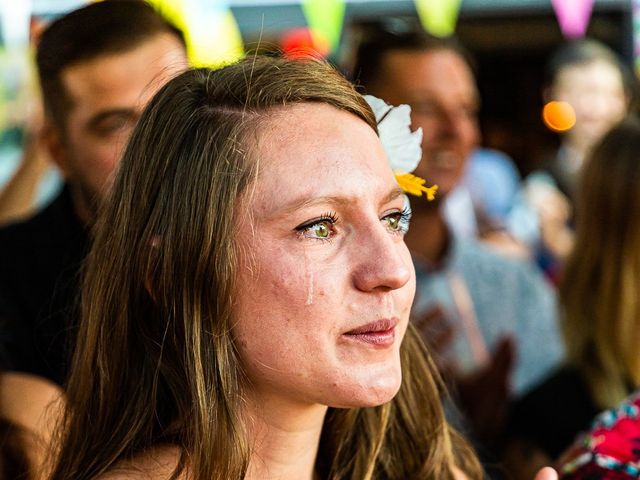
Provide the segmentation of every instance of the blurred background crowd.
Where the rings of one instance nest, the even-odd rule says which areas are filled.
[[[640,63],[640,2],[636,0],[309,0],[303,1],[263,0],[154,0],[149,2],[185,34],[187,52],[193,65],[221,65],[255,52],[295,57],[318,56],[331,61],[365,93],[376,95],[391,104],[411,105],[413,126],[423,128],[423,159],[415,173],[439,187],[437,200],[428,204],[412,200],[413,220],[407,240],[417,272],[417,291],[412,316],[452,392],[443,396],[450,419],[473,440],[491,478],[531,479],[541,466],[554,464],[601,410],[614,407],[640,387],[640,132],[637,116],[637,67]],[[0,321],[10,327],[0,333],[4,369],[26,372],[63,387],[67,363],[58,328],[42,327],[42,322],[66,310],[49,307],[65,264],[49,272],[20,262],[15,250],[21,241],[15,228],[56,203],[68,189],[80,225],[91,225],[93,196],[99,197],[116,160],[105,167],[89,136],[86,144],[65,127],[61,149],[79,148],[92,164],[80,169],[55,148],[43,103],[33,54],[47,23],[87,3],[74,0],[4,1],[0,1],[0,259]],[[113,117],[96,126],[95,137],[113,141],[107,157],[118,157],[133,118]],[[58,53],[41,48],[39,64],[41,81],[44,69]],[[80,56],[58,66],[62,72],[83,64]],[[71,286],[61,305],[71,305],[77,286]],[[86,238],[72,256],[78,262],[86,249]],[[28,277],[51,278],[44,287]],[[16,277],[26,286],[15,287]]]

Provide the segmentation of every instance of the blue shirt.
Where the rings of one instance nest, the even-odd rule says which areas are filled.
[[[487,352],[492,351],[497,341],[504,336],[510,335],[516,340],[516,357],[512,380],[512,389],[516,396],[520,396],[540,381],[562,361],[564,353],[557,321],[557,308],[555,292],[534,265],[495,253],[475,240],[452,237],[451,244],[444,262],[436,269],[415,258],[417,280],[416,297],[413,308],[413,317],[418,318],[433,306],[439,305],[445,313],[448,322],[454,327],[455,337],[446,356],[455,361],[463,372],[469,372],[478,367],[478,356],[473,354],[472,338],[474,329]]]

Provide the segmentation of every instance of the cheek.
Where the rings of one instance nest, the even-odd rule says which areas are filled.
[[[83,172],[85,177],[92,177],[102,182],[114,172],[119,162],[125,146],[126,142],[116,139],[113,141],[108,141],[91,137],[86,135],[75,137],[73,141],[71,152],[78,170]]]
[[[269,331],[275,339],[280,334],[305,340],[309,330],[324,323],[325,329],[330,326],[326,324],[327,314],[335,309],[330,304],[336,296],[335,286],[338,282],[337,272],[329,271],[325,268],[319,268],[307,255],[294,255],[288,249],[270,249],[266,246],[253,244],[245,250],[248,254],[241,255],[237,285],[241,286],[235,296],[237,300],[234,310],[235,316],[240,324],[239,333],[244,337],[249,337],[256,333]]]
[[[109,148],[99,148],[94,151],[92,157],[87,159],[83,164],[83,181],[90,186],[93,191],[101,196],[106,195],[107,190],[110,188],[113,182],[116,169],[119,162],[119,157],[113,155],[113,147]]]
[[[307,269],[303,261],[289,265],[281,258],[272,262],[268,268],[261,262],[259,267],[254,264],[253,273],[247,269],[240,276],[238,285],[242,285],[241,291],[235,296],[239,299],[234,309],[233,335],[247,374],[254,384],[277,384],[296,385],[305,378],[314,379],[318,363],[324,364],[335,357],[335,339],[337,328],[333,321],[334,315],[341,314],[336,310],[341,306],[332,304],[335,292],[328,291],[320,273]]]
[[[468,148],[471,149],[477,145],[480,141],[480,133],[477,122],[475,118],[470,118],[466,120],[467,127],[466,125],[466,134],[465,136]]]
[[[409,317],[410,311],[414,300],[416,289],[416,278],[414,265],[409,250],[404,244],[403,252],[401,254],[406,266],[410,271],[410,279],[404,286],[397,291],[397,297],[396,301],[398,309],[403,313],[403,320]]]
[[[438,126],[438,122],[435,116],[420,114],[415,114],[411,116],[412,123],[411,128],[415,130],[415,129],[422,128],[423,134],[422,145],[423,149],[429,145],[436,136]]]
[[[258,246],[254,252],[259,252],[260,258],[254,255],[249,264],[245,262],[241,269],[239,284],[242,288],[253,299],[245,306],[260,311],[270,311],[275,313],[285,311],[295,311],[301,308],[318,294],[317,275],[305,260],[295,261],[290,261],[285,251],[267,251]]]

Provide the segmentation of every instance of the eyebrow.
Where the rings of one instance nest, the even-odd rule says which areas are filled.
[[[314,207],[312,206],[327,204],[343,207],[347,206],[353,203],[353,199],[339,196],[322,196],[324,197],[307,198],[291,202],[282,209],[281,213],[290,213],[303,208]],[[398,186],[394,188],[382,199],[381,204],[386,204],[404,195],[404,191]]]
[[[92,117],[87,124],[88,128],[95,129],[99,127],[100,123],[110,118],[115,117],[137,118],[139,116],[136,110],[129,108],[119,108],[117,109],[111,109],[100,112]]]

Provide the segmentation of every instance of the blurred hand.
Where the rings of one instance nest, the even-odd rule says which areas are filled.
[[[534,181],[528,183],[526,187],[525,193],[527,201],[541,216],[550,221],[561,222],[567,222],[571,214],[571,206],[568,198],[553,185],[543,181]]]
[[[520,259],[530,260],[532,256],[532,253],[528,247],[523,243],[504,230],[492,230],[484,233],[479,237],[481,241],[490,248],[501,254]]]
[[[534,479],[535,480],[558,480],[559,477],[557,473],[553,468],[549,467],[544,467],[537,473]]]
[[[469,419],[479,439],[489,444],[495,440],[502,431],[508,410],[510,399],[510,379],[516,353],[516,346],[513,337],[504,337],[497,344],[488,364],[469,376],[458,380],[457,387],[461,406]]]
[[[567,226],[572,213],[572,209],[568,198],[556,188],[543,182],[534,182],[527,187],[527,198],[529,202],[537,212],[540,226],[542,241],[546,248],[559,258],[565,258],[568,254],[573,244],[573,234],[571,229]]]
[[[434,305],[426,311],[413,319],[413,323],[418,329],[441,373],[447,374],[454,370],[453,365],[449,364],[446,359],[446,352],[450,347],[456,334],[456,329],[448,319],[444,309],[439,305]]]
[[[426,336],[430,346],[441,353],[448,348],[452,341],[454,336],[454,328],[447,318],[444,308],[441,305],[437,304],[432,306],[418,317],[414,319],[415,326]]]

